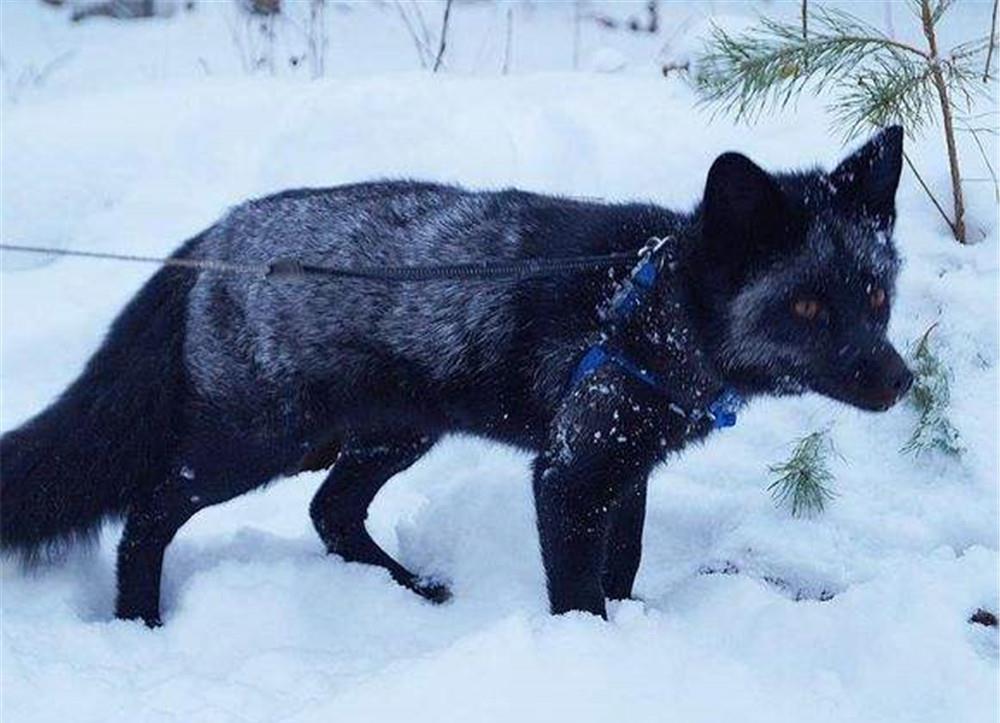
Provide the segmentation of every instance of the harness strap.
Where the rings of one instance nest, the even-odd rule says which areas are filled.
[[[662,395],[669,395],[669,389],[655,373],[638,365],[620,352],[609,348],[603,342],[589,347],[575,369],[571,381],[571,388],[575,388],[586,378],[607,364],[615,364],[633,377],[645,383]],[[745,405],[745,400],[732,387],[725,387],[716,399],[711,402],[706,411],[712,420],[714,429],[726,428],[735,426],[739,410]]]
[[[653,237],[640,254],[640,260],[600,315],[612,325],[616,326],[627,320],[640,308],[655,285],[661,260],[660,253],[670,237],[658,238]],[[620,351],[609,347],[604,340],[590,346],[579,361],[571,377],[570,388],[574,389],[586,378],[608,363],[615,364],[633,377],[652,387],[659,393],[669,397],[670,389],[655,373],[637,364]],[[716,429],[735,426],[738,412],[746,402],[737,391],[726,386],[706,410]]]

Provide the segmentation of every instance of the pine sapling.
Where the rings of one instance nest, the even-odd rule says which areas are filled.
[[[950,421],[947,413],[950,405],[950,370],[934,349],[931,340],[936,324],[930,327],[913,346],[909,355],[915,379],[907,398],[909,403],[919,414],[912,436],[900,451],[917,456],[936,450],[950,456],[960,456],[964,451],[960,435]]]
[[[796,441],[792,454],[786,461],[770,466],[768,471],[779,476],[768,487],[775,504],[789,508],[793,517],[809,517],[822,513],[827,502],[835,496],[829,485],[835,480],[828,465],[830,455],[836,454],[828,430],[819,430]]]
[[[924,182],[907,156],[905,160],[958,241],[968,241],[956,133],[962,131],[976,135],[972,106],[975,96],[991,97],[993,84],[982,82],[993,75],[995,35],[991,33],[947,49],[939,48],[937,26],[954,0],[910,0],[926,41],[920,46],[896,40],[847,12],[802,3],[802,25],[762,18],[758,27],[735,35],[717,27],[696,64],[695,83],[704,101],[742,120],[752,121],[767,110],[782,109],[806,90],[827,94],[834,122],[849,140],[873,127],[899,123],[911,134],[939,121],[943,129],[952,189],[952,210],[948,213]]]

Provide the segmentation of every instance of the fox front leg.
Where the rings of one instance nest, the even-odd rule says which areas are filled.
[[[636,480],[644,482],[657,456],[656,424],[659,418],[649,393],[615,369],[600,369],[582,382],[565,400],[552,423],[545,449],[535,462],[533,484],[540,543],[551,611],[554,615],[577,609],[606,618],[604,581],[615,577],[606,575],[606,563],[619,557],[612,553],[610,561],[608,547],[613,525],[612,508],[625,496],[634,495]],[[609,591],[618,597],[622,590]]]
[[[627,490],[620,496],[611,512],[609,524],[606,556],[603,575],[604,595],[611,600],[624,600],[633,598],[633,585],[640,565],[642,546],[642,537],[645,517],[647,480],[644,475],[634,480]]]

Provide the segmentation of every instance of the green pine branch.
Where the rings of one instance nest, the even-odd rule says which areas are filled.
[[[986,77],[990,75],[992,50],[996,45],[995,35],[974,38],[944,52],[938,48],[936,26],[952,4],[951,0],[911,0],[924,34],[927,47],[919,47],[892,39],[873,26],[843,11],[804,4],[802,26],[762,17],[757,26],[741,33],[730,33],[716,26],[695,66],[694,83],[704,103],[739,120],[752,122],[765,112],[783,109],[806,91],[827,94],[834,123],[848,140],[870,128],[899,123],[912,133],[939,120],[944,128],[952,190],[953,212],[948,214],[927,185],[922,184],[959,242],[967,242],[964,202],[955,135],[955,121],[970,115],[976,97],[989,96],[992,86],[984,82],[981,57],[986,54]]]
[[[797,440],[789,460],[768,467],[769,471],[778,476],[767,488],[776,504],[788,508],[793,517],[813,516],[822,512],[827,504],[836,494],[829,488],[834,479],[828,465],[830,455],[836,454],[828,430],[819,430]]]
[[[849,76],[858,73],[869,75],[876,69],[891,69],[893,74],[902,73],[912,79],[917,68],[926,64],[926,52],[889,38],[873,27],[841,11],[822,8],[809,10],[810,32],[805,38],[797,26],[762,17],[759,26],[741,34],[731,34],[718,27],[713,28],[711,40],[698,62],[695,81],[704,101],[741,120],[753,120],[764,111],[783,108],[808,88],[821,92],[825,90],[850,90]]]
[[[853,137],[872,127],[881,127],[904,121],[911,133],[931,120],[934,96],[930,78],[930,71],[927,67],[914,64],[894,65],[894,61],[876,59],[873,63],[874,68],[866,73],[859,72],[856,84],[847,88],[831,102],[830,107],[836,123],[843,128],[847,137]]]
[[[908,402],[918,413],[917,422],[911,437],[900,451],[918,457],[932,451],[937,451],[949,456],[958,457],[965,451],[959,434],[949,418],[951,371],[936,352],[931,341],[936,324],[931,326],[913,346],[910,353],[910,360],[914,375],[914,383],[907,397]]]

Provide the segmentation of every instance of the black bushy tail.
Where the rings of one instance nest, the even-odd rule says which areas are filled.
[[[93,539],[106,517],[124,515],[135,496],[163,481],[177,440],[181,400],[185,379],[182,359],[187,299],[196,274],[181,269],[163,267],[144,286],[115,321],[100,348],[88,362],[81,376],[49,407],[19,428],[0,437],[0,548],[20,555],[27,563],[37,560],[42,553],[56,551],[74,543]],[[182,255],[197,239],[182,248]]]

